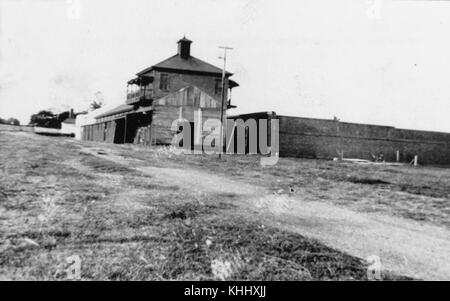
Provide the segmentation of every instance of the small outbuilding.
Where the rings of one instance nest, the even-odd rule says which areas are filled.
[[[68,118],[61,123],[61,128],[60,133],[64,135],[70,135],[75,136],[76,133],[75,118]]]

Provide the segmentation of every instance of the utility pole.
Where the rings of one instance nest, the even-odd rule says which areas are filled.
[[[223,149],[223,134],[224,128],[223,124],[224,124],[223,120],[224,114],[225,91],[226,68],[227,51],[233,49],[233,48],[225,46],[219,46],[219,48],[224,50],[224,54],[223,57],[219,57],[219,59],[223,59],[224,64],[222,72],[222,83],[221,104],[221,117],[220,121],[221,121],[220,137],[219,146],[220,144],[219,157],[220,160]]]

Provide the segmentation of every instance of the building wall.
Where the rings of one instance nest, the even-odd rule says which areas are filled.
[[[238,138],[238,131],[243,132],[244,134],[245,143],[244,152],[249,154],[253,154],[255,149],[252,150],[249,144],[250,140],[249,136],[251,132],[246,123],[250,120],[255,120],[257,135],[254,140],[257,144],[256,151],[257,154],[262,154],[266,155],[270,152],[278,150],[267,149],[261,150],[260,144],[263,144],[263,148],[272,146],[272,120],[277,118],[275,112],[258,112],[256,113],[251,113],[232,116],[228,116],[227,122],[229,123],[229,128],[227,128],[227,136],[226,141],[227,145],[226,152],[232,154],[242,153],[242,149],[237,146],[239,140],[242,136]],[[267,134],[265,141],[260,141],[261,131],[265,131]],[[265,120],[267,121],[265,129],[261,128],[260,120]],[[276,137],[275,137],[274,143],[276,143]]]
[[[386,161],[396,161],[396,151],[400,151],[400,162],[410,162],[415,155],[419,155],[419,162],[423,164],[450,164],[450,134],[444,133],[398,129],[393,127],[339,122],[331,120],[314,119],[282,116],[278,116],[280,123],[280,156],[319,158],[330,159],[338,156],[342,150],[346,158],[372,159],[372,155],[383,154]]]
[[[221,101],[221,93],[215,94],[215,79],[221,80],[221,75],[205,75],[187,74],[168,72],[153,71],[151,74],[154,76],[153,88],[154,98],[156,99],[164,96],[170,93],[175,92],[187,86],[193,85],[199,88],[217,100]],[[169,82],[169,90],[165,91],[160,89],[160,83],[161,73],[168,74]],[[225,107],[226,105],[226,101],[228,98],[227,91],[228,93],[228,79],[226,79],[225,86]]]
[[[155,144],[170,144],[173,138],[174,134],[172,130],[172,122],[181,118],[193,123],[194,121],[194,112],[198,112],[201,111],[202,119],[202,126],[209,119],[213,119],[220,120],[220,101],[213,98],[199,89],[191,86],[157,100],[153,104],[153,111],[152,132]],[[211,132],[203,132],[201,137],[204,137],[211,134]]]
[[[73,135],[75,136],[77,130],[75,124],[66,123],[62,122],[64,123],[61,123],[61,129],[60,131],[62,134]]]
[[[81,136],[82,140],[87,141],[96,141],[101,142],[114,143],[116,138],[116,131],[117,119],[112,121],[104,122],[95,124],[85,125],[81,127]]]

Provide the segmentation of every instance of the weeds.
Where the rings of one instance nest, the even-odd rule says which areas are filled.
[[[76,143],[67,143],[60,139],[30,136],[30,141],[25,142],[2,135],[0,139],[2,159],[0,163],[0,206],[3,226],[0,230],[0,264],[2,268],[1,280],[65,280],[64,264],[67,257],[78,254],[82,261],[81,278],[86,280],[329,280],[366,279],[366,266],[363,261],[328,247],[317,241],[292,233],[268,227],[250,218],[244,218],[233,203],[238,198],[234,193],[198,195],[175,186],[164,186],[128,167],[82,153]],[[239,176],[259,173],[258,181],[267,186],[274,186],[275,180],[290,176],[289,188],[296,182],[308,185],[316,181],[314,168],[297,170],[283,161],[278,175],[273,169],[262,171],[255,157],[234,159],[227,156],[223,165],[209,158],[188,157],[190,164],[202,169],[214,165],[219,173],[222,168]],[[174,155],[169,148],[156,153],[159,164],[165,164],[165,158],[170,158],[173,164],[179,164],[185,157]],[[21,245],[25,238],[36,242],[33,248]],[[139,152],[135,156],[152,160],[156,158]],[[38,216],[48,211],[44,224]]]

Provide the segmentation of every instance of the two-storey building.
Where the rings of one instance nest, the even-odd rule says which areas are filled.
[[[233,107],[230,100],[231,90],[239,85],[231,79],[232,73],[225,72],[224,82],[222,82],[223,70],[197,58],[191,55],[191,47],[192,41],[184,38],[178,41],[178,49],[177,54],[163,61],[137,73],[135,78],[129,81],[127,87],[127,98],[125,104],[96,117],[96,123],[83,127],[82,139],[87,140],[103,141],[115,143],[140,143],[148,145],[161,144],[169,144],[173,138],[172,124],[174,120],[181,119],[188,120],[193,128],[194,118],[194,112],[201,112],[204,121],[210,118],[220,119],[222,96],[222,86],[224,86],[224,120],[226,120],[226,110]],[[202,136],[209,135],[205,131]]]

